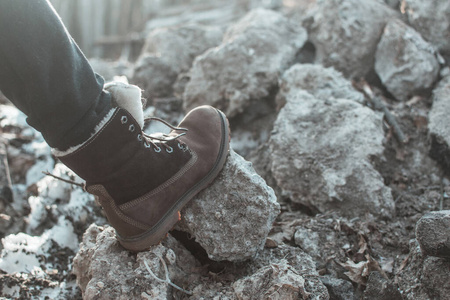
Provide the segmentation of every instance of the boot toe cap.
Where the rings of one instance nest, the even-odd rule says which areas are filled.
[[[204,105],[196,108],[189,112],[180,124],[179,126],[189,129],[186,135],[180,138],[192,150],[198,155],[200,164],[202,168],[209,169],[213,168],[217,161],[221,159],[225,152],[228,152],[230,135],[229,127],[227,118],[221,111],[210,106]]]

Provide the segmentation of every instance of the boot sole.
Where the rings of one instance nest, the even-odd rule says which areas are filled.
[[[216,109],[216,110],[221,118],[221,124],[224,133],[222,137],[221,146],[218,157],[213,167],[206,176],[184,194],[176,203],[161,219],[156,225],[146,232],[136,237],[130,238],[125,238],[117,235],[117,237],[122,246],[133,252],[137,252],[146,250],[153,246],[158,244],[166,237],[169,232],[181,218],[180,212],[183,208],[192,198],[209,185],[210,185],[220,172],[225,164],[229,151],[231,137],[230,136],[229,122],[224,113]]]

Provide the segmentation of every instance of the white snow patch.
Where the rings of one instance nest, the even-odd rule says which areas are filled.
[[[52,200],[60,199],[64,201],[69,199],[72,188],[72,185],[50,176],[46,176],[37,183],[39,195],[42,197],[46,197]],[[59,177],[70,180],[68,173],[72,173],[66,166],[60,163],[56,163],[54,170],[53,168],[52,174]]]
[[[46,276],[41,267],[41,263],[42,257],[48,257],[48,251],[51,245],[51,240],[55,241],[61,248],[67,247],[76,252],[78,248],[79,243],[73,227],[71,223],[63,217],[60,217],[57,225],[46,231],[40,236],[31,236],[25,233],[11,234],[2,239],[3,249],[0,258],[0,269],[8,273],[31,273],[36,276]]]
[[[51,287],[45,288],[40,291],[40,295],[39,295],[41,299],[74,299],[76,293],[77,287],[75,279],[74,281],[64,282],[62,282]]]
[[[44,159],[39,161],[29,169],[26,175],[26,185],[29,186],[37,182],[45,176],[42,172],[50,170],[52,170],[54,165],[54,161],[51,157],[47,157]]]
[[[36,141],[36,140],[30,143],[26,144],[22,146],[22,149],[28,153],[32,154],[36,157],[50,157],[51,155],[51,149],[46,142],[42,139],[38,141]]]
[[[29,215],[26,219],[27,219],[29,228],[32,230],[38,228],[41,223],[46,219],[47,215],[45,200],[41,197],[30,196],[28,200],[31,210],[30,214]]]
[[[93,195],[87,193],[80,188],[77,188],[72,191],[70,195],[70,200],[68,204],[64,207],[64,211],[65,211],[67,215],[72,217],[74,222],[86,223],[88,217],[91,212],[89,204],[95,201]]]
[[[72,223],[67,220],[63,215],[58,220],[58,224],[45,232],[43,236],[46,236],[56,242],[61,248],[67,247],[77,253],[79,247],[79,243],[78,238],[74,231]]]
[[[39,256],[44,254],[48,249],[48,245],[44,245],[47,241],[45,236],[31,236],[23,233],[9,235],[2,239],[3,248],[0,259],[0,269],[8,273],[28,272],[29,273],[33,272],[37,275],[41,275],[45,273],[43,271],[40,267]]]
[[[26,115],[16,108],[16,107],[8,105],[0,105],[0,119],[2,119],[0,122],[0,127],[11,126],[25,127],[29,127],[29,126],[26,121]]]

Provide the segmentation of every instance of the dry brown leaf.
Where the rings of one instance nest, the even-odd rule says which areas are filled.
[[[344,263],[338,263],[347,270],[344,274],[348,276],[350,280],[358,284],[366,285],[369,274],[373,271],[379,271],[383,277],[387,278],[387,276],[380,266],[377,261],[373,259],[368,255],[365,256],[367,260],[356,263],[349,259]]]
[[[379,263],[367,254],[366,257],[368,261],[369,273],[373,271],[377,271],[386,279],[388,279],[388,277],[385,272],[381,268]]]
[[[359,236],[359,240],[358,244],[359,248],[358,253],[362,254],[366,252],[368,250],[368,246],[366,240],[362,234],[358,234]]]
[[[410,255],[408,255],[402,262],[399,268],[398,272],[402,271],[404,269],[408,262],[410,257]]]
[[[367,280],[368,279],[365,279],[363,274],[367,273],[366,272],[365,270],[367,267],[367,263],[366,261],[362,261],[356,264],[351,260],[349,259],[344,263],[338,263],[347,270],[349,270],[343,274],[349,277],[350,280],[358,284],[360,284],[365,285]]]
[[[275,240],[271,238],[267,238],[265,244],[265,248],[274,248],[278,247],[278,242]]]
[[[294,221],[284,222],[278,222],[274,224],[274,227],[271,234],[269,234],[269,237],[279,245],[285,242],[289,242],[293,239],[296,229],[296,227],[304,223],[300,220],[292,220]]]

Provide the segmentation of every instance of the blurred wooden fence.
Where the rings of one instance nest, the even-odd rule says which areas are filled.
[[[187,4],[194,2],[209,2],[205,0],[192,0],[188,1],[176,0],[50,0],[71,34],[87,56],[92,57],[101,57],[106,56],[110,57],[118,54],[123,45],[121,41],[128,41],[140,38],[129,34],[141,32],[144,28],[147,21],[153,17],[159,15],[161,11],[173,6]]]
[[[143,31],[148,21],[152,20],[154,24],[150,24],[149,28],[167,25],[171,26],[189,22],[212,23],[223,25],[228,23],[252,7],[258,6],[262,3],[281,0],[50,0],[71,34],[84,52],[89,57],[105,57],[116,59],[122,56],[131,57],[135,56],[134,51],[142,46],[144,35]],[[129,47],[133,42],[135,47]]]
[[[158,10],[161,5],[159,0],[59,0],[50,0],[60,15],[64,23],[73,37],[80,46],[87,56],[101,57],[107,55],[111,55],[105,47],[98,46],[98,43],[107,37],[111,38],[127,36],[130,32],[140,32],[144,27],[147,20]],[[109,49],[117,53],[117,46],[116,49]]]

